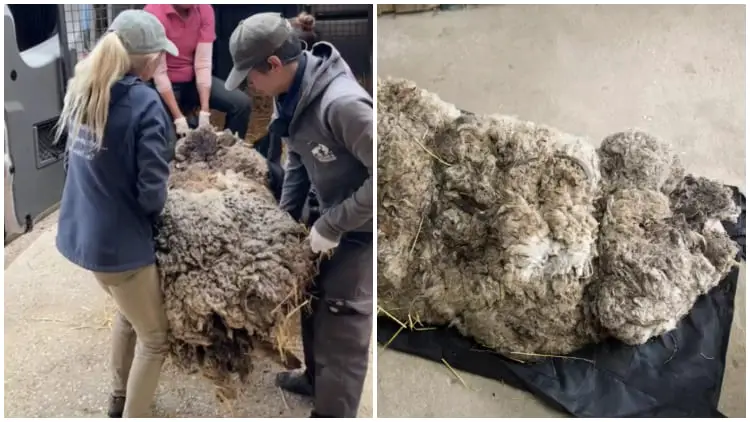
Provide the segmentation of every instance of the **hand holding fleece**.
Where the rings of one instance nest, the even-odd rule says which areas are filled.
[[[201,127],[207,127],[211,125],[210,118],[210,112],[203,111],[199,111],[199,122],[198,126]]]
[[[324,253],[338,246],[339,242],[330,240],[324,237],[319,233],[315,227],[312,227],[310,235],[310,242],[311,248],[314,253]]]
[[[178,118],[174,121],[175,129],[176,132],[179,137],[185,136],[188,132],[189,131],[189,127],[186,118],[183,116]]]

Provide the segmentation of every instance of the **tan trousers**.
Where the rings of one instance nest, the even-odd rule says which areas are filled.
[[[113,326],[113,340],[111,360],[113,375],[113,396],[126,398],[123,417],[151,417],[151,407],[163,363],[168,349],[167,338],[168,325],[156,265],[151,265],[134,270],[120,273],[94,273],[98,282],[117,304],[118,310]]]

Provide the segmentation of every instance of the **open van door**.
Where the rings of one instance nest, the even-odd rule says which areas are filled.
[[[34,223],[55,209],[60,199],[64,182],[63,158],[65,151],[65,142],[54,143],[55,126],[61,111],[65,82],[72,66],[65,32],[63,5],[4,5],[5,66],[4,85],[4,160],[5,164],[4,207],[5,241],[31,230]]]
[[[15,235],[24,233],[30,225],[27,221],[20,222],[16,213],[13,192],[13,179],[15,171],[12,159],[9,152],[7,124],[4,128],[4,160],[5,164],[4,183],[4,232],[4,237],[7,238],[8,234]]]

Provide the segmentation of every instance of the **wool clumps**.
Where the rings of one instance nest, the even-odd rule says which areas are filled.
[[[172,361],[185,370],[196,370],[223,387],[246,381],[252,369],[250,355],[255,350],[282,350],[285,346],[287,325],[302,300],[302,290],[314,275],[315,261],[306,238],[306,229],[279,208],[268,186],[267,166],[260,154],[229,133],[216,133],[209,127],[193,131],[177,143],[169,184],[169,192],[157,238],[157,260],[170,330],[169,337]]]
[[[508,116],[465,113],[407,80],[378,80],[378,295],[380,307],[399,320],[452,325],[484,345],[514,359],[531,360],[538,355],[567,353],[611,336],[629,344],[639,344],[674,328],[699,296],[717,284],[734,265],[737,248],[716,222],[736,219],[739,213],[728,188],[707,179],[687,175],[669,145],[639,130],[618,133],[606,138],[598,149],[582,138]]]

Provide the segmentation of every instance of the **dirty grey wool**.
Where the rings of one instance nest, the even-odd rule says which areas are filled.
[[[632,130],[611,135],[596,149],[586,139],[509,116],[467,114],[407,80],[387,79],[378,81],[378,304],[398,320],[451,325],[488,347],[517,360],[533,360],[537,355],[569,353],[585,345],[611,336],[635,345],[674,328],[699,296],[718,283],[733,265],[736,248],[725,234],[715,230],[715,220],[738,217],[728,189],[708,179],[688,177],[667,144],[648,134]]]
[[[172,361],[182,368],[198,371],[221,386],[246,381],[252,369],[250,355],[256,349],[271,350],[279,345],[282,327],[299,297],[298,293],[309,280],[314,269],[312,253],[307,242],[305,229],[278,207],[267,185],[266,163],[258,153],[227,132],[221,134],[206,128],[195,130],[178,142],[169,183],[169,193],[157,242],[157,257],[167,312]]]

